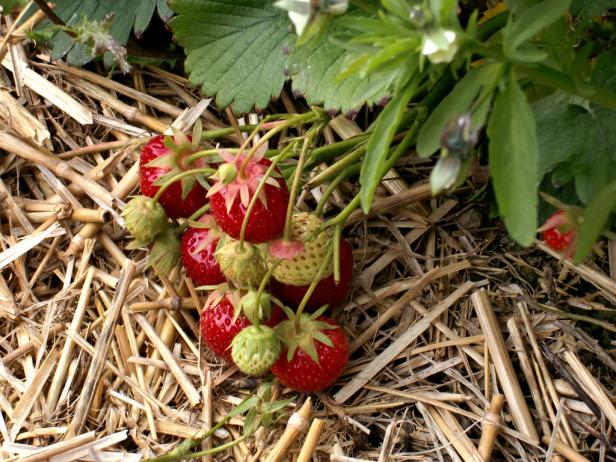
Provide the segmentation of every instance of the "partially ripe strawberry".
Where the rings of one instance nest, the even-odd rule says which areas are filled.
[[[234,338],[231,345],[232,349],[231,355],[234,362],[242,372],[255,376],[259,376],[269,371],[272,366],[279,358],[281,349],[281,344],[274,331],[271,327],[263,326],[258,327],[253,325],[245,328]]]
[[[161,187],[155,183],[165,175],[169,176],[196,167],[197,165],[190,166],[183,164],[184,156],[194,153],[190,144],[180,143],[178,152],[171,151],[165,144],[165,139],[163,135],[153,136],[140,152],[140,189],[142,194],[149,197],[153,197]],[[164,208],[170,218],[188,217],[202,207],[207,202],[205,189],[193,178],[187,178],[183,181],[175,181],[161,194],[159,202]],[[188,193],[182,198],[183,186]]]
[[[344,301],[347,297],[353,272],[353,258],[352,249],[348,242],[343,238],[340,243],[340,281],[336,284],[333,273],[326,277],[320,280],[306,305],[307,309],[313,310],[325,305],[336,305]],[[274,278],[270,279],[270,288],[273,295],[289,306],[298,306],[309,288],[310,284],[300,285],[293,285],[283,283]]]
[[[187,274],[197,286],[212,285],[217,285],[225,282],[225,278],[215,257],[215,252],[219,239],[211,237],[212,231],[204,228],[196,228],[190,227],[185,232],[182,239],[181,250],[181,254],[182,262]]]
[[[324,222],[315,215],[303,212],[292,215],[292,224],[291,241],[303,243],[303,250],[296,252],[292,258],[281,259],[273,274],[273,278],[282,283],[297,286],[309,285],[317,277],[320,268],[327,254],[328,247],[331,243],[332,235],[331,229],[327,229],[314,236]],[[334,267],[331,261],[325,273],[325,276],[331,275]],[[275,263],[276,258],[270,257],[271,264]]]
[[[208,193],[211,206],[211,211],[221,229],[232,238],[239,240],[243,221],[250,203],[271,162],[263,157],[265,150],[258,151],[244,166],[245,154],[236,155],[224,150],[219,150],[220,155],[227,162],[220,166],[216,175],[217,181]],[[245,235],[245,240],[252,243],[263,243],[279,237],[283,231],[289,199],[288,187],[277,168],[272,175],[267,179],[250,214],[247,224]]]
[[[543,239],[548,246],[554,250],[559,251],[566,251],[567,255],[573,255],[575,252],[575,243],[577,236],[577,227],[575,217],[570,213],[564,210],[559,210],[550,216],[538,231],[543,233]]]
[[[349,346],[348,339],[342,328],[333,321],[323,316],[314,319],[303,313],[301,317],[299,336],[295,331],[293,318],[283,322],[276,329],[286,346],[280,357],[272,367],[272,372],[282,384],[300,392],[314,392],[322,390],[332,385],[341,374],[348,360],[349,354]]]

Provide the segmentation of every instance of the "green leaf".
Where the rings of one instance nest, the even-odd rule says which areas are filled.
[[[84,16],[91,20],[101,21],[108,14],[114,12],[115,16],[110,33],[120,45],[125,46],[132,30],[138,35],[146,29],[152,18],[156,4],[156,0],[54,0],[55,5],[54,12],[69,25],[76,25]],[[50,44],[53,60],[65,57],[70,65],[79,66],[86,64],[93,59],[92,53],[83,46],[74,42],[64,31],[56,33],[51,39]],[[46,20],[41,23],[39,30],[49,26],[50,22]],[[37,7],[32,7],[28,14],[35,12]],[[107,64],[112,61],[106,55],[106,60]],[[161,5],[165,2],[159,0],[159,13]]]
[[[239,404],[229,412],[228,417],[231,418],[242,414],[255,407],[259,402],[259,396],[252,395],[244,399],[240,404]]]
[[[344,69],[349,52],[330,39],[332,35],[346,29],[340,26],[337,20],[333,20],[319,38],[297,48],[289,60],[288,68],[293,80],[293,90],[304,95],[310,105],[320,104],[326,109],[339,109],[345,112],[356,109],[366,103],[374,104],[388,94],[388,90],[393,78],[393,74],[374,74],[364,78],[357,73],[353,73],[345,79],[338,78]]]
[[[271,6],[271,2],[266,0],[172,0],[169,5],[178,15],[169,22],[178,43],[185,48],[187,55],[185,64],[193,83],[202,86],[204,94],[215,95],[219,107],[231,106],[238,113],[250,111],[254,107],[265,108],[272,97],[278,96],[285,81],[284,68],[288,57],[283,53],[296,38],[291,31],[291,24],[285,11]]]
[[[371,137],[368,142],[364,159],[362,163],[360,174],[360,185],[361,183],[360,197],[362,208],[367,214],[370,209],[376,189],[384,174],[382,166],[387,159],[388,152],[393,138],[396,133],[408,104],[416,89],[415,79],[413,79],[413,83],[409,82],[406,87],[392,98],[375,122]]]
[[[546,27],[561,17],[568,9],[571,0],[542,0],[526,10],[517,17],[515,21],[508,24],[504,31],[504,37],[503,48],[505,55],[512,56],[517,48],[524,42],[530,39]]]
[[[134,23],[134,31],[137,37],[141,37],[148,25],[156,7],[157,1],[155,0],[142,0],[139,4],[135,14]]]
[[[294,401],[294,398],[289,398],[291,399],[280,400],[273,402],[266,402],[262,404],[262,411],[265,413],[272,414],[277,412],[283,409],[287,406]]]
[[[596,16],[601,14],[609,9],[614,7],[614,0],[573,0],[571,4],[571,12],[575,15],[579,14],[583,14],[589,17]]]
[[[442,101],[432,113],[420,130],[417,143],[417,152],[422,157],[428,157],[439,149],[442,132],[449,121],[467,112],[473,101],[484,87],[494,81],[498,76],[502,68],[500,64],[493,63],[484,65],[469,72]],[[473,117],[473,121],[484,121],[487,108],[481,104],[479,117]],[[475,124],[473,128],[479,128]]]
[[[595,196],[583,213],[583,221],[578,233],[578,238],[576,244],[575,263],[581,263],[601,234],[606,224],[611,213],[616,208],[616,181],[605,187],[600,193]]]
[[[574,104],[568,96],[561,93],[556,93],[533,103],[533,109],[537,123],[537,135],[539,148],[538,169],[539,179],[550,173],[552,184],[557,187],[563,187],[571,183],[574,184],[579,201],[586,204],[607,185],[616,180],[616,112],[593,105],[587,108]]]
[[[522,245],[530,245],[535,237],[537,226],[538,179],[537,174],[537,162],[538,150],[533,113],[512,72],[512,74],[505,91],[496,98],[487,129],[489,140],[489,165],[500,213],[511,236]]]
[[[247,414],[244,421],[243,430],[243,435],[247,437],[251,436],[258,429],[261,420],[256,410],[257,409],[252,408]]]

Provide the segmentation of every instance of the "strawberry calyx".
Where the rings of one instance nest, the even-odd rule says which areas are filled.
[[[177,265],[180,259],[181,251],[181,245],[179,235],[179,228],[168,226],[163,232],[157,235],[149,254],[147,264],[153,267],[156,273],[160,276],[166,277]]]
[[[179,179],[182,187],[182,199],[185,199],[194,186],[197,181],[207,190],[210,186],[204,178],[196,172],[193,174],[186,174],[180,178],[176,178],[180,174],[188,172],[194,169],[207,169],[208,165],[206,161],[201,157],[193,159],[193,155],[199,151],[202,129],[199,121],[194,127],[192,136],[188,136],[176,128],[172,128],[173,135],[164,135],[163,142],[168,151],[168,153],[158,157],[145,164],[146,167],[151,167],[164,168],[168,171],[156,179],[153,183],[154,186],[162,187],[168,184],[173,183]]]
[[[205,286],[201,288],[211,290],[205,302],[203,309],[211,309],[218,305],[225,297],[234,307],[238,305],[241,298],[241,294],[238,290],[233,288],[227,283],[223,283],[215,286]]]
[[[291,362],[298,348],[302,350],[317,364],[319,364],[318,354],[315,346],[315,342],[320,342],[332,348],[333,344],[329,337],[322,332],[325,330],[337,329],[337,326],[318,320],[327,308],[327,304],[311,314],[303,313],[297,314],[284,305],[282,308],[289,320],[282,321],[275,329],[276,333],[283,343],[287,350],[287,361]]]
[[[207,193],[208,198],[219,192],[224,193],[226,207],[228,214],[238,197],[243,207],[248,208],[252,197],[256,194],[263,205],[267,209],[267,200],[265,192],[259,186],[268,171],[269,163],[263,161],[266,151],[266,147],[262,146],[250,157],[242,152],[234,154],[224,149],[217,150],[224,162],[210,178],[217,180]],[[265,179],[265,183],[280,189],[280,184],[275,178],[280,175],[274,170]]]
[[[191,228],[206,229],[208,230],[206,237],[200,243],[191,253],[194,255],[200,252],[213,242],[218,241],[224,234],[218,226],[214,218],[211,214],[205,213],[196,220],[187,219],[186,222]]]
[[[238,304],[235,305],[235,311],[234,316],[238,316],[243,313],[252,323],[258,325],[259,321],[269,319],[271,315],[271,300],[269,295],[265,292],[260,293],[252,287],[241,297]]]

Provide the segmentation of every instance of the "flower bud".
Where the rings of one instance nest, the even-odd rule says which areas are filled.
[[[430,181],[432,193],[434,195],[453,187],[457,181],[462,170],[462,160],[456,155],[446,155],[439,158],[430,175]]]
[[[428,57],[429,60],[434,64],[451,62],[457,53],[458,47],[456,40],[457,36],[455,32],[451,30],[440,29],[436,29],[427,33],[424,37],[422,48],[422,54]]]

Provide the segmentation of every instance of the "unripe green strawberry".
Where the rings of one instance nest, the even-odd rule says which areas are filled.
[[[273,364],[278,360],[281,350],[281,344],[273,329],[267,326],[256,326],[252,325],[242,330],[233,340],[231,344],[232,351],[231,354],[233,360],[240,370],[247,374],[255,376],[259,376],[269,371]]]
[[[168,217],[162,205],[158,202],[154,203],[150,198],[141,195],[135,197],[128,202],[122,211],[122,215],[125,220],[126,228],[135,239],[137,241],[136,245],[139,246],[152,242],[155,236],[163,232],[168,224]]]
[[[258,287],[267,271],[265,263],[261,255],[259,248],[252,244],[245,242],[241,245],[239,241],[230,238],[227,236],[217,249],[215,253],[216,258],[224,275],[238,287]]]
[[[323,222],[320,218],[308,213],[303,212],[293,215],[292,220],[292,233],[291,240],[304,243],[304,249],[292,258],[288,259],[282,259],[277,267],[273,272],[273,276],[276,280],[286,284],[297,286],[309,285],[317,276],[321,265],[327,254],[327,248],[330,242],[332,235],[331,230],[325,230],[312,239],[313,234],[319,229]],[[328,269],[321,277],[326,277],[333,273],[333,263],[331,263]]]

